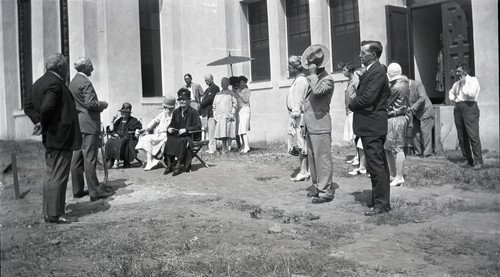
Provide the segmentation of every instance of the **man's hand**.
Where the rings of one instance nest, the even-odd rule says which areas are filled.
[[[184,128],[179,130],[179,134],[181,135],[185,133],[186,133],[186,129]]]
[[[138,138],[140,134],[140,130],[138,129],[136,129],[135,132],[135,137]]]
[[[106,109],[108,107],[108,103],[105,101],[101,101],[103,104],[103,109]]]
[[[38,136],[41,135],[42,130],[41,125],[41,123],[39,122],[37,123],[36,123],[33,130],[32,135]]]
[[[173,134],[178,130],[172,127],[171,127],[167,129],[167,132],[171,134]]]
[[[310,74],[316,74],[317,70],[317,68],[316,64],[312,63],[311,62],[308,66],[308,71],[309,69]]]

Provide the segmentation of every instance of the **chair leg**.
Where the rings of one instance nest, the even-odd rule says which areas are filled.
[[[194,156],[204,165],[208,168],[209,168],[209,165],[196,153]]]

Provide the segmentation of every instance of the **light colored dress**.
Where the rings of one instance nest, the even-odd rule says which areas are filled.
[[[238,106],[237,101],[234,94],[231,90],[225,89],[227,90],[223,90],[216,95],[213,102],[213,112],[214,118],[216,122],[215,133],[214,137],[217,139],[232,138],[236,138],[236,124],[235,120],[229,120],[231,119],[235,119],[236,111]]]
[[[236,97],[238,105],[237,129],[237,134],[239,135],[246,134],[250,129],[250,118],[251,114],[250,103],[250,90],[246,87],[237,91]]]
[[[150,130],[154,130],[153,134],[148,134],[143,136],[139,138],[139,141],[135,148],[138,150],[143,150],[150,153],[154,155],[158,154],[167,139],[167,128],[170,123],[172,118],[172,114],[167,109],[157,116],[148,124],[147,129]]]

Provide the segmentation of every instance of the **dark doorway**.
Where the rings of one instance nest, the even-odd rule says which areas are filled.
[[[455,81],[455,68],[457,63],[464,62],[468,63],[473,76],[474,69],[472,25],[472,13],[470,0],[444,1],[429,1],[425,0],[415,4],[410,5],[411,20],[413,43],[413,49],[415,65],[415,78],[421,80],[425,87],[427,93],[433,104],[449,104],[448,93]]]

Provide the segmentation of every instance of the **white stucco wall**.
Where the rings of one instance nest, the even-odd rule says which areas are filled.
[[[474,32],[473,31],[474,41],[474,50],[475,72],[481,87],[481,91],[478,100],[478,105],[481,113],[480,118],[480,129],[482,148],[499,151],[499,68],[498,63],[499,59],[498,36],[498,1],[494,0],[472,0],[472,8]]]

